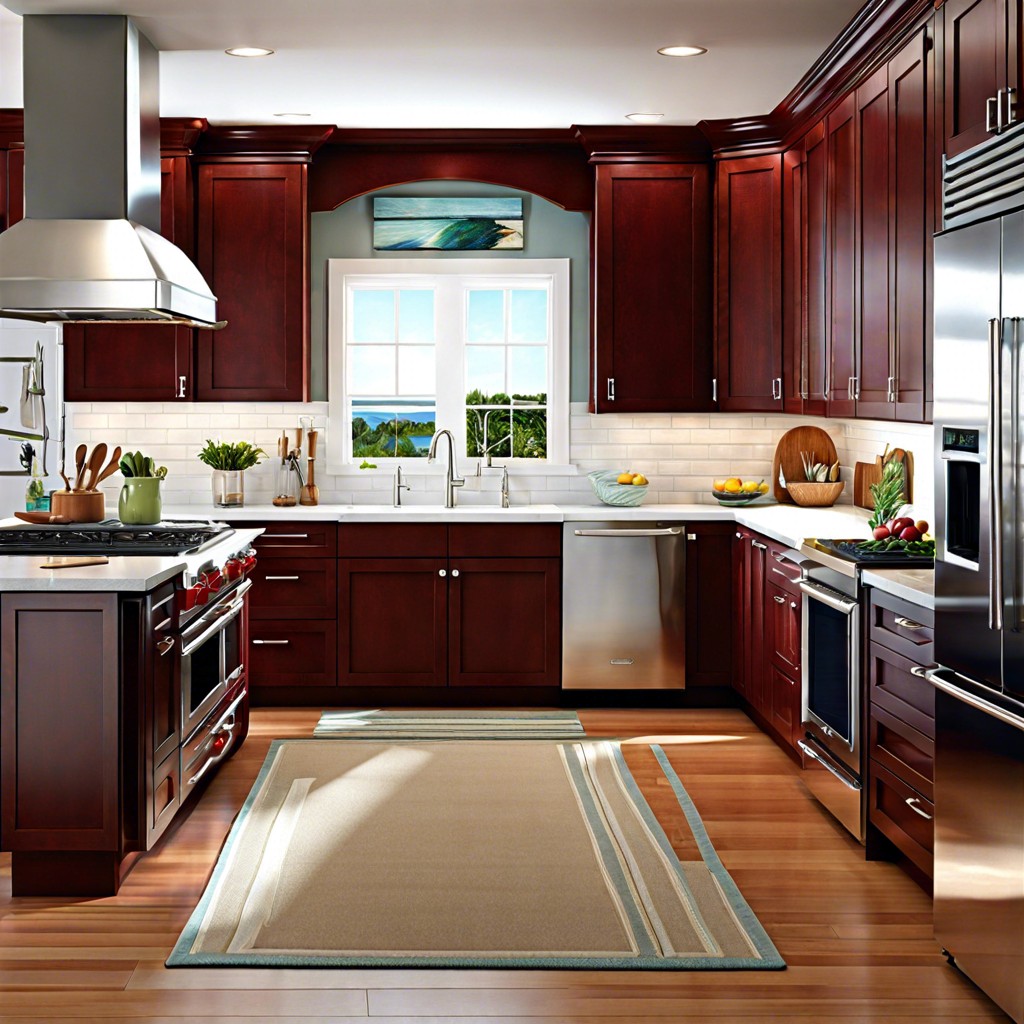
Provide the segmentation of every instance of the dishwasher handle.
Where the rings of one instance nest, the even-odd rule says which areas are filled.
[[[578,537],[607,538],[632,538],[678,536],[683,532],[682,527],[671,527],[667,528],[639,529],[574,529],[574,535]]]

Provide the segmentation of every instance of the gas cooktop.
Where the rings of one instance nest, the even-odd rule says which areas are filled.
[[[69,554],[172,555],[195,553],[231,535],[235,531],[227,524],[204,520],[186,521],[170,520],[150,525],[130,525],[115,519],[87,524],[51,525],[26,525],[0,528],[0,554]]]

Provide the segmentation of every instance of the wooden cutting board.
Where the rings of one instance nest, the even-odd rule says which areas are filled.
[[[857,462],[855,466],[854,489],[854,505],[873,511],[875,503],[870,490],[871,485],[880,482],[884,464],[896,458],[904,464],[904,499],[909,505],[913,500],[913,479],[914,465],[912,452],[899,449],[895,449],[884,457],[876,456],[874,463]]]
[[[800,426],[787,431],[779,441],[774,456],[772,470],[772,482],[773,494],[779,502],[794,503],[788,492],[779,482],[780,468],[786,480],[802,481],[806,478],[800,452],[812,453],[814,461],[832,463],[837,462],[837,451],[831,438],[823,429],[812,426]]]

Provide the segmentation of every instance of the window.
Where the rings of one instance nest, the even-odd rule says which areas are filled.
[[[460,456],[471,460],[491,456],[511,465],[568,464],[569,260],[350,260],[328,260],[329,328],[332,434],[343,438],[329,447],[329,470],[370,462],[425,459],[435,429],[451,429]]]

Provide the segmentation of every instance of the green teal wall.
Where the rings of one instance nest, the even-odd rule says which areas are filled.
[[[459,181],[426,181],[384,189],[376,195],[491,197],[496,196],[522,196],[524,201],[524,247],[523,251],[419,252],[375,252],[372,247],[372,196],[368,195],[355,198],[331,211],[311,215],[311,393],[314,400],[327,400],[327,390],[325,261],[330,258],[395,258],[448,259],[471,258],[570,258],[571,308],[570,400],[585,401],[588,397],[590,312],[589,215],[568,211],[534,194],[482,183]]]

